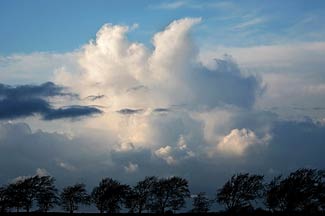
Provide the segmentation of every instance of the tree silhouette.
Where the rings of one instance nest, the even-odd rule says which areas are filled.
[[[16,208],[17,212],[19,212],[20,208],[24,208],[28,213],[33,206],[35,200],[38,206],[41,211],[46,211],[55,205],[57,198],[56,193],[57,191],[54,185],[54,179],[49,176],[41,176],[35,175],[35,176],[23,178],[11,183],[4,191],[7,198],[7,206]]]
[[[22,208],[28,212],[37,205],[39,211],[46,212],[55,206],[59,200],[63,209],[72,213],[76,210],[83,204],[88,205],[92,200],[100,212],[117,213],[122,209],[123,205],[131,212],[141,214],[145,210],[161,214],[173,213],[185,206],[186,198],[190,196],[187,180],[179,177],[163,178],[151,177],[147,177],[143,180],[138,182],[133,188],[110,178],[106,178],[101,180],[98,186],[94,187],[91,197],[87,194],[84,184],[76,184],[72,186],[65,187],[60,195],[60,200],[57,195],[58,191],[55,187],[55,178],[48,176],[40,176],[36,175],[31,177],[21,177],[7,185],[0,187],[0,214],[12,210],[14,207],[18,213]],[[271,211],[267,212],[261,209],[251,213],[255,215],[324,215],[325,207],[325,170],[309,169],[299,169],[289,174],[286,178],[279,176],[275,177],[267,184],[263,186],[263,176],[259,175],[253,175],[248,173],[233,175],[217,192],[217,201],[225,206],[229,213],[235,215],[248,213],[247,210],[253,210],[252,202],[264,196],[264,204]],[[193,198],[193,207],[192,212],[202,214],[207,213],[212,203],[202,191]]]
[[[60,203],[63,209],[71,213],[78,209],[80,204],[86,205],[90,204],[90,197],[87,193],[84,184],[76,184],[74,185],[65,187],[60,195]]]
[[[97,209],[102,213],[105,211],[105,202],[104,197],[106,192],[102,182],[98,186],[94,188],[91,194],[91,198],[92,202],[96,205]]]
[[[30,177],[17,181],[16,183],[17,185],[20,189],[20,193],[22,204],[22,206],[28,213],[30,210],[33,206],[33,202],[36,196],[36,195],[38,188],[38,176],[32,176],[34,177]]]
[[[285,208],[284,203],[284,197],[282,193],[283,192],[281,189],[281,181],[282,175],[275,177],[271,180],[269,184],[266,185],[264,198],[265,200],[265,204],[268,209],[274,212],[277,211],[283,211]]]
[[[205,213],[209,211],[211,204],[211,200],[209,200],[204,192],[199,192],[193,199],[193,207],[192,212],[197,213]]]
[[[125,206],[128,210],[129,213],[133,213],[137,212],[137,206],[138,202],[136,192],[135,194],[134,188],[129,187],[125,194],[124,202]]]
[[[166,207],[170,210],[176,211],[185,206],[185,198],[189,197],[190,193],[188,188],[188,184],[187,180],[179,177],[174,177],[170,178],[164,179],[159,179],[154,185],[152,197],[151,202],[151,206],[150,206],[152,210],[158,213],[165,213]]]
[[[106,179],[102,179],[98,186],[97,186],[93,189],[92,194],[91,196],[93,201],[100,212],[101,214],[105,211],[109,212],[110,213],[116,213],[120,211],[121,207],[122,204],[126,196],[126,193],[129,191],[129,187],[126,185],[124,185],[117,181],[110,178],[104,178]]]
[[[143,180],[138,182],[133,188],[133,189],[129,191],[126,202],[127,206],[130,210],[130,212],[134,212],[136,211],[140,214],[145,210],[150,208],[150,204],[151,198],[154,188],[154,187],[158,180],[157,177],[151,176],[152,177],[147,177]]]
[[[0,187],[0,213],[3,213],[7,211],[7,210],[10,206],[10,197],[8,196],[8,192],[6,187]]]
[[[9,208],[15,208],[17,213],[18,212],[22,206],[22,203],[20,193],[20,189],[17,184],[12,183],[8,185],[5,192],[7,194],[8,198],[8,204]]]
[[[318,195],[319,206],[320,210],[322,210],[324,215],[325,211],[325,183],[324,178],[323,176],[322,182],[319,183],[318,188],[319,188]]]
[[[280,210],[288,212],[299,211],[305,211],[310,213],[318,211],[318,209],[322,208],[322,198],[324,195],[324,183],[325,173],[323,170],[309,169],[299,169],[294,172],[290,173],[288,177],[280,181],[279,179],[271,181],[268,187],[266,194],[266,204],[276,210]]]
[[[253,201],[257,198],[262,197],[263,182],[263,176],[259,175],[251,175],[247,173],[241,174],[231,176],[231,179],[226,182],[222,188],[218,190],[217,195],[217,201],[221,204],[225,205],[228,211],[237,211],[246,208],[252,207],[251,201]]]
[[[36,189],[36,178],[34,177],[28,177],[26,178],[20,179],[12,183],[8,186],[6,191],[9,198],[10,207],[12,207],[16,208],[16,211],[19,212],[20,208],[24,208],[28,213],[33,204],[33,201],[35,197]]]
[[[54,184],[55,180],[53,177],[47,176],[43,176],[38,178],[38,188],[36,193],[36,197],[37,205],[40,211],[45,212],[52,208],[57,204],[58,204],[59,199],[57,195],[58,191],[55,186]]]

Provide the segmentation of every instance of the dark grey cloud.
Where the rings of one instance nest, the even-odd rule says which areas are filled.
[[[52,82],[48,82],[40,85],[28,85],[12,86],[8,85],[0,84],[0,119],[13,119],[37,115],[41,115],[45,120],[51,120],[63,118],[72,118],[102,113],[99,109],[89,106],[75,106],[60,108],[57,109],[52,107],[49,101],[50,97],[62,97],[66,96],[73,97],[78,97],[78,95],[69,92],[68,93],[64,87],[56,85]]]
[[[24,123],[0,123],[0,185],[7,182],[11,179],[21,175],[29,175],[34,174],[37,168],[45,169],[52,175],[57,177],[59,185],[70,184],[76,181],[85,181],[78,178],[86,178],[85,182],[88,183],[94,179],[94,181],[101,178],[97,175],[93,176],[93,172],[99,173],[103,170],[109,168],[109,153],[100,148],[92,147],[98,143],[113,144],[114,140],[106,140],[102,134],[93,135],[91,131],[87,131],[84,136],[79,136],[74,138],[70,138],[63,134],[46,132],[41,130],[32,131],[28,124]],[[105,132],[105,136],[107,139],[107,132]],[[105,166],[100,164],[105,162]],[[93,145],[88,144],[93,142]]]
[[[321,110],[325,110],[325,107],[321,107],[318,106],[314,107],[294,107],[291,109],[298,110],[306,111],[311,110],[317,110],[315,111]]]
[[[55,83],[50,82],[46,82],[46,83],[39,85],[25,85],[13,86],[2,84],[0,82],[0,97],[11,98],[22,98],[26,99],[38,97],[64,96],[66,95],[73,96],[78,96],[75,94],[69,93],[64,91],[65,89],[64,87],[53,84]]]
[[[311,109],[316,110],[325,110],[325,107],[314,107]]]
[[[43,117],[46,120],[50,120],[66,118],[75,118],[79,117],[92,115],[95,114],[99,114],[103,112],[94,107],[86,106],[69,106],[71,107],[66,107],[57,109],[53,109],[45,114]]]
[[[148,90],[148,87],[147,87],[143,85],[137,85],[139,86],[135,86],[127,89],[126,92],[129,92],[143,90]]]
[[[46,100],[39,98],[31,98],[27,99],[21,98],[7,98],[0,100],[0,119],[15,119],[15,118],[31,116],[37,114],[41,114],[46,113],[51,111],[50,105]]]
[[[325,149],[325,125],[321,123],[313,121],[307,118],[301,121],[278,121],[273,125],[272,136],[273,137],[269,145],[269,150],[264,154],[265,160],[270,166],[280,169],[293,169],[305,166],[323,168],[325,163],[324,157]]]
[[[100,99],[105,97],[105,95],[89,95],[91,96],[87,96],[86,99],[93,101]]]
[[[209,108],[213,108],[218,106],[229,105],[245,108],[251,108],[254,104],[257,97],[263,93],[264,88],[261,84],[261,80],[257,77],[252,75],[244,76],[241,72],[237,64],[233,60],[232,58],[226,55],[223,59],[216,60],[216,69],[209,69],[203,66],[196,69],[191,80],[192,84],[191,85],[196,94],[196,98],[195,102],[200,105],[205,106]]]
[[[116,111],[120,114],[126,115],[130,115],[139,113],[143,111],[143,109],[132,109],[127,108],[123,109]]]
[[[62,134],[39,131],[33,132],[27,124],[21,123],[12,123],[0,124],[0,184],[5,183],[9,180],[20,175],[32,175],[37,168],[45,169],[58,180],[59,187],[79,181],[85,182],[91,188],[105,175],[132,185],[137,181],[148,175],[166,176],[177,175],[188,179],[193,193],[205,191],[212,196],[217,188],[221,186],[228,177],[237,172],[247,172],[265,174],[267,178],[281,173],[285,174],[297,168],[302,167],[324,168],[325,160],[323,156],[325,149],[325,125],[309,121],[288,121],[278,120],[273,122],[271,132],[273,139],[264,149],[251,149],[246,156],[238,158],[229,158],[217,157],[209,158],[197,152],[205,144],[203,140],[194,140],[195,145],[188,143],[188,147],[195,152],[197,156],[182,160],[171,166],[164,161],[154,155],[150,149],[141,148],[128,151],[118,151],[108,148],[118,141],[114,139],[114,135],[107,136],[106,131],[104,135],[93,134],[89,129],[87,135],[69,138]],[[138,170],[131,174],[123,169],[130,163],[138,165]]]
[[[171,109],[165,108],[156,108],[155,107],[154,112],[161,113],[165,113],[171,111]]]

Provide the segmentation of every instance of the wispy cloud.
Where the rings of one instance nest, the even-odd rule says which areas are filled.
[[[171,10],[180,8],[188,5],[190,3],[183,1],[175,1],[173,2],[167,2],[156,5],[152,5],[148,6],[151,8],[158,9],[164,9]]]
[[[266,19],[261,17],[255,17],[255,18],[245,21],[234,26],[233,29],[237,30],[241,30],[249,28],[266,22]]]
[[[221,9],[227,10],[229,9],[233,9],[237,8],[237,5],[232,2],[226,1],[220,1],[222,2],[210,3],[206,3],[202,5],[207,8],[207,7]]]
[[[200,9],[220,9],[225,10],[229,9],[233,9],[237,6],[233,3],[228,1],[214,2],[191,1],[190,1],[169,1],[171,2],[166,2],[154,5],[150,5],[149,7],[155,9],[173,10],[181,8]]]

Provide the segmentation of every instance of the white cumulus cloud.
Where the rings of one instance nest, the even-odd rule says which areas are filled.
[[[177,163],[176,159],[171,155],[172,153],[172,147],[170,146],[164,146],[166,147],[162,147],[154,152],[156,156],[161,158],[166,161],[169,165],[173,165]]]
[[[86,120],[84,124],[88,127],[107,130],[116,135],[120,143],[119,150],[132,150],[138,148],[149,148],[154,149],[168,145],[175,146],[181,134],[188,135],[194,131],[184,122],[190,122],[195,125],[201,123],[201,119],[193,118],[192,112],[206,112],[219,106],[227,105],[248,108],[252,107],[261,89],[258,78],[252,76],[242,75],[236,63],[229,56],[217,61],[217,68],[213,70],[204,67],[199,60],[199,51],[191,37],[191,28],[200,22],[201,18],[184,18],[172,22],[162,31],[155,34],[152,40],[153,48],[148,48],[144,44],[128,41],[127,34],[130,28],[126,26],[106,24],[96,33],[96,39],[91,41],[80,50],[78,55],[79,68],[75,71],[57,70],[55,79],[57,83],[70,87],[84,98],[99,96],[93,102],[100,106],[105,113],[99,118]],[[165,138],[171,136],[170,140]]]
[[[227,155],[232,155],[239,156],[243,155],[248,148],[254,145],[259,144],[263,141],[259,139],[254,132],[248,129],[242,128],[244,129],[233,129],[228,135],[224,136],[221,140],[217,145],[217,149],[218,151]]]

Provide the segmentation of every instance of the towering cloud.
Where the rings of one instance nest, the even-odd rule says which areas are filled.
[[[199,134],[196,138],[201,143],[208,143],[215,146],[219,138],[230,132],[225,130],[213,135],[214,140],[207,140],[200,132],[207,122],[203,119],[196,117],[206,113],[218,112],[226,107],[233,107],[240,110],[252,109],[256,98],[264,90],[258,78],[250,75],[243,75],[235,62],[230,56],[226,56],[222,59],[216,60],[213,68],[206,68],[198,59],[199,50],[191,38],[191,28],[200,22],[200,18],[185,18],[171,22],[163,31],[154,34],[152,41],[153,49],[149,48],[142,44],[135,42],[131,42],[126,38],[129,27],[109,24],[105,24],[98,32],[95,40],[84,46],[78,55],[81,68],[79,71],[71,71],[61,70],[56,73],[56,81],[65,86],[69,86],[83,98],[88,98],[92,95],[106,95],[96,100],[97,104],[105,108],[105,114],[95,121],[89,119],[86,123],[92,127],[104,128],[118,135],[121,149],[128,143],[135,148],[142,147],[152,149],[156,156],[163,158],[170,165],[175,164],[172,159],[179,137],[181,136],[190,138]],[[189,143],[187,148],[199,148],[193,143]],[[75,80],[80,80],[76,84]]]
[[[191,38],[192,27],[199,23],[201,19],[185,18],[173,22],[152,37],[152,47],[147,47],[143,44],[129,41],[127,35],[130,27],[125,26],[106,24],[96,33],[96,38],[69,56],[70,67],[65,65],[55,70],[54,81],[40,85],[22,85],[18,86],[0,85],[0,165],[1,169],[0,180],[6,181],[9,176],[33,174],[39,168],[57,177],[58,181],[79,180],[94,185],[102,176],[109,175],[130,184],[146,175],[157,175],[161,176],[180,175],[189,179],[194,189],[208,190],[215,191],[216,184],[235,172],[248,171],[275,172],[285,168],[292,169],[307,165],[321,167],[323,162],[322,152],[325,128],[322,122],[307,121],[299,122],[284,121],[273,113],[256,109],[256,101],[267,91],[259,77],[242,72],[234,59],[226,54],[222,59],[216,59],[207,68],[198,58],[200,51]],[[84,117],[100,113],[97,118],[84,118],[80,121],[42,121],[48,120]],[[22,117],[26,117],[27,124],[15,122]],[[35,130],[43,127],[55,132],[45,132],[47,129]],[[8,119],[14,121],[5,123]],[[8,162],[12,168],[7,167]]]

